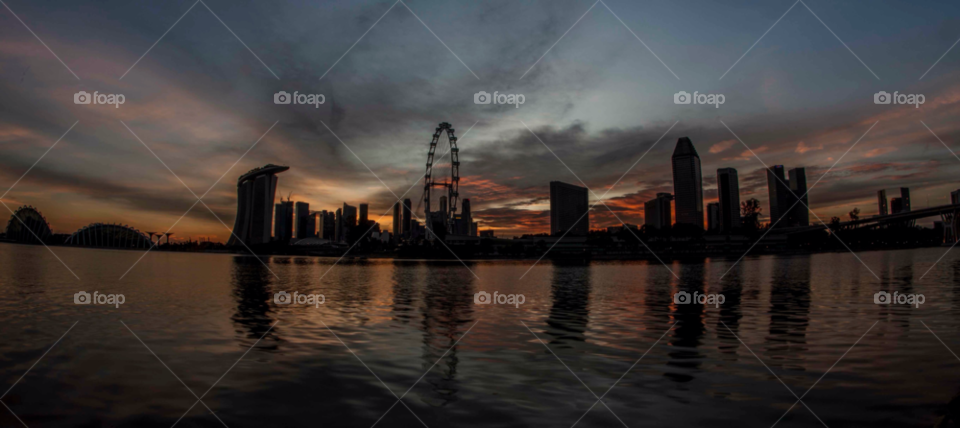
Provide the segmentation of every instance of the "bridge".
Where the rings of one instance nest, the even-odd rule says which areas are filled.
[[[868,217],[839,223],[841,229],[861,226],[876,227],[890,225],[903,224],[915,220],[929,217],[940,216],[944,226],[944,243],[956,243],[958,239],[957,232],[960,228],[960,203],[912,210],[906,212]],[[823,230],[829,227],[821,223],[816,225],[795,227],[776,228],[769,233],[773,234],[793,234]]]

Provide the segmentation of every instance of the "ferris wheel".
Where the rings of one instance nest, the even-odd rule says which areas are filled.
[[[455,131],[450,123],[444,122],[439,124],[434,133],[430,144],[426,166],[426,172],[424,178],[424,191],[422,201],[425,205],[426,229],[433,229],[432,221],[442,221],[449,233],[452,226],[452,218],[457,209],[459,195],[458,191],[460,178],[459,169],[458,149],[456,143]],[[444,131],[446,131],[450,147],[450,177],[443,177],[442,183],[434,174],[434,165],[436,148]],[[435,217],[431,218],[431,192],[434,187],[441,187],[446,189],[447,195],[447,204],[441,203],[437,212],[439,218]]]

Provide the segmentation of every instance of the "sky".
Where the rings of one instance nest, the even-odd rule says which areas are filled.
[[[643,203],[659,192],[673,192],[669,157],[679,137],[690,137],[701,156],[705,204],[716,199],[716,168],[733,167],[740,173],[741,200],[756,197],[767,214],[765,166],[806,167],[813,224],[859,207],[863,215],[877,214],[876,190],[895,196],[899,187],[910,187],[913,208],[948,203],[949,192],[959,188],[960,76],[960,4],[943,2],[783,0],[759,2],[580,0],[452,2],[417,0],[299,2],[263,2],[214,0],[120,1],[47,1],[4,0],[0,15],[0,162],[0,200],[11,209],[27,204],[39,208],[57,233],[70,233],[92,222],[118,222],[146,231],[172,230],[176,237],[227,241],[236,211],[236,179],[245,171],[270,163],[291,166],[280,176],[278,195],[309,203],[314,211],[369,202],[371,217],[389,229],[394,201],[401,197],[419,200],[430,139],[438,122],[451,122],[459,139],[461,198],[469,198],[479,226],[505,237],[549,231],[549,181],[589,186],[592,192],[591,228],[643,223]],[[124,95],[123,105],[75,104],[74,95],[80,92]],[[523,95],[523,105],[475,104],[474,95],[480,92]],[[324,95],[321,105],[274,104],[275,92]],[[723,105],[677,104],[673,96],[680,92],[723,95]],[[922,94],[923,105],[875,104],[875,93]],[[449,160],[435,165],[436,176],[448,174]]]

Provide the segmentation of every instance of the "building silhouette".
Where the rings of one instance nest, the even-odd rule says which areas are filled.
[[[289,242],[293,236],[294,214],[294,205],[292,201],[284,201],[281,197],[281,202],[275,205],[274,237],[276,241],[285,242]]]
[[[252,245],[267,243],[271,238],[271,229],[273,224],[274,202],[278,179],[276,174],[286,171],[290,167],[269,164],[262,167],[256,168],[240,176],[237,183],[238,192],[237,213],[232,235],[228,241],[227,245],[237,245],[241,243]]]
[[[309,224],[309,203],[303,202],[296,202],[295,207],[296,229],[296,239],[303,239],[308,238],[312,235]]]
[[[413,228],[411,210],[411,199],[404,199],[403,204],[402,232],[403,238],[412,238],[412,234]]]
[[[719,231],[721,228],[721,207],[719,202],[713,202],[707,204],[707,231]]]
[[[588,188],[577,186],[557,181],[550,181],[550,206],[551,234],[557,236],[567,234],[575,236],[580,235],[587,235],[589,231],[588,200]]]
[[[885,190],[880,190],[877,192],[878,200],[878,209],[879,215],[885,215],[889,214],[887,198]]]
[[[789,184],[791,192],[791,201],[790,218],[792,226],[809,226],[809,210],[807,183],[805,173],[805,168],[800,167],[789,170]],[[799,199],[799,203],[795,202]]]
[[[767,169],[768,190],[771,225],[778,227],[809,226],[809,215],[806,178],[804,168],[795,168],[789,171],[789,180],[784,174],[784,166],[776,165]]]
[[[891,198],[890,202],[891,214],[898,214],[904,212],[904,208],[903,199],[899,197]]]
[[[694,225],[702,229],[704,224],[702,190],[702,182],[700,158],[689,138],[683,136],[678,141],[672,157],[672,162],[676,219],[676,224],[687,224]]]
[[[659,229],[663,229],[672,226],[671,203],[673,196],[669,193],[658,193],[656,198],[645,203],[645,226]]]
[[[343,220],[342,209],[338,208],[335,214],[335,219],[334,240],[337,242],[341,242],[345,240],[342,234],[343,232]]]
[[[343,206],[340,227],[341,227],[340,240],[345,241],[349,240],[351,231],[357,228],[357,223],[358,219],[357,212],[357,208],[344,202]]]
[[[360,203],[359,206],[359,226],[365,228],[369,227],[368,224],[369,219],[368,216],[368,211],[369,207],[367,203]]]
[[[739,187],[738,173],[736,169],[732,168],[722,168],[717,170],[717,177],[719,202],[719,229],[725,233],[729,233],[741,227]]]
[[[909,188],[901,187],[900,189],[902,204],[902,212],[911,212],[911,206],[910,193]]]
[[[392,231],[393,235],[393,239],[396,243],[400,239],[401,235],[401,220],[402,216],[401,211],[401,205],[399,201],[394,204],[393,211]]]
[[[317,230],[318,228],[317,234],[320,239],[335,240],[335,229],[336,225],[335,214],[326,210],[322,210],[318,219]]]

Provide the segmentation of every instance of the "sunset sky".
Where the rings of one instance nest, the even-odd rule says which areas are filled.
[[[237,176],[267,162],[291,166],[281,177],[277,194],[308,202],[316,210],[369,202],[371,217],[389,228],[395,193],[418,201],[430,138],[438,122],[452,122],[460,138],[461,198],[470,198],[481,229],[495,228],[499,237],[549,231],[549,180],[580,184],[577,176],[600,196],[649,149],[649,153],[607,195],[607,203],[626,223],[643,224],[642,204],[659,192],[673,192],[669,157],[679,137],[689,136],[701,155],[706,203],[716,200],[716,168],[731,167],[740,171],[741,199],[756,197],[768,212],[763,164],[735,137],[731,130],[768,165],[805,166],[810,186],[841,159],[810,193],[811,208],[825,221],[859,207],[865,216],[877,213],[876,190],[911,187],[913,208],[948,203],[949,192],[960,188],[960,160],[949,150],[960,151],[960,48],[949,51],[960,35],[960,4],[941,2],[712,1],[557,0],[450,2],[415,0],[394,1],[264,2],[211,0],[5,2],[0,18],[0,192],[12,186],[75,122],[79,122],[2,200],[12,209],[25,204],[37,206],[58,233],[70,233],[91,222],[119,222],[147,231],[167,230],[197,201],[179,180],[200,196],[223,176],[204,199],[224,224],[199,203],[172,230],[178,237],[204,236],[225,242],[234,221]],[[325,94],[321,106],[274,105],[274,92]],[[723,106],[676,105],[677,91],[724,94]],[[525,95],[521,106],[476,105],[473,96],[479,91]],[[125,95],[120,107],[73,103],[76,91]],[[875,105],[877,91],[925,95],[924,105]],[[620,224],[599,204],[590,216],[591,228]],[[124,123],[163,161],[158,161]],[[49,47],[49,51],[14,14]]]

